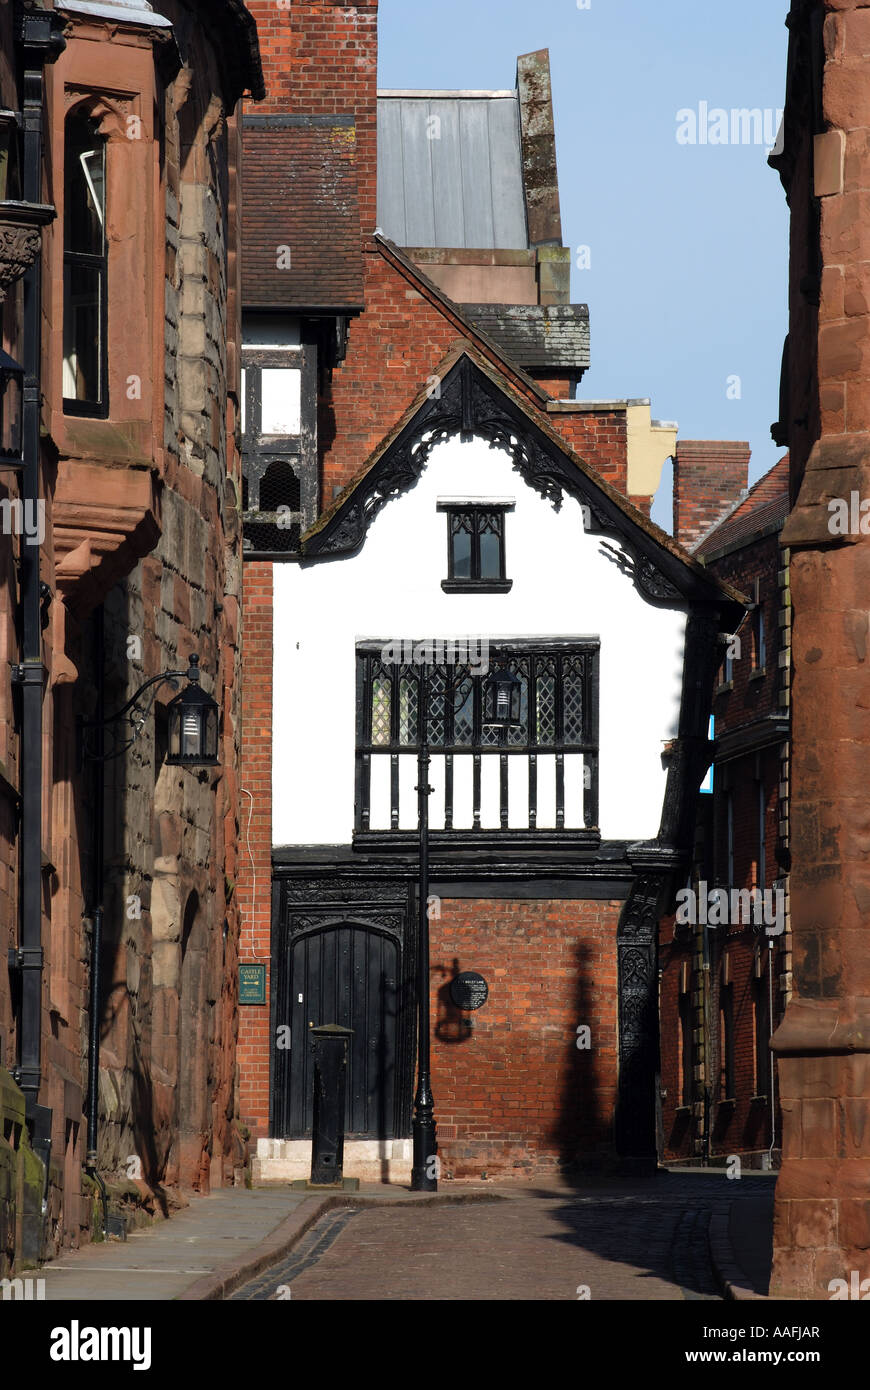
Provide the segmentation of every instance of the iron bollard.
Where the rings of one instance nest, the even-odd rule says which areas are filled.
[[[334,1024],[312,1028],[309,1035],[314,1056],[314,1080],[312,1154],[310,1184],[315,1185],[341,1185],[343,1180],[343,1158],[348,1045],[354,1031]]]

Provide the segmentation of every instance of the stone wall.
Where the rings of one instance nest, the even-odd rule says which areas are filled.
[[[870,544],[858,526],[842,537],[831,533],[829,501],[870,498],[867,456],[870,373],[870,264],[867,180],[870,131],[867,72],[870,55],[870,8],[857,0],[838,0],[837,5],[793,4],[790,18],[792,79],[785,117],[783,152],[774,160],[788,192],[791,220],[789,369],[784,391],[794,506],[781,538],[791,553],[793,750],[791,796],[794,995],[776,1037],[784,1116],[784,1160],[777,1186],[773,1296],[828,1299],[832,1280],[870,1277],[870,1043],[870,955],[867,938],[869,797],[866,770],[868,685],[867,650]]]
[[[102,830],[106,858],[103,974],[99,984],[101,1048],[97,1161],[111,1198],[165,1215],[190,1190],[241,1180],[246,1156],[238,1128],[237,1013],[241,579],[239,423],[238,140],[234,111],[247,73],[258,87],[254,47],[240,8],[209,5],[208,25],[185,3],[169,0],[159,8],[175,24],[176,60],[159,25],[116,23],[109,14],[73,16],[66,26],[66,49],[46,75],[44,201],[56,204],[59,217],[43,236],[42,490],[46,509],[44,640],[42,1080],[38,1102],[51,1110],[51,1159],[47,1176],[29,1145],[11,1075],[19,1044],[5,970],[0,977],[0,1082],[4,1123],[0,1149],[0,1274],[88,1240],[99,1231],[95,1184],[84,1174],[93,909],[99,897],[95,873],[95,831]],[[72,415],[62,402],[64,119],[78,105],[94,118],[107,142],[106,225],[108,252],[108,414]],[[219,765],[198,771],[166,766],[166,705],[176,692],[165,683],[143,701],[141,727],[126,719],[112,727],[133,745],[100,769],[106,795],[104,825],[95,828],[94,738],[79,725],[94,716],[100,683],[107,715],[121,708],[143,682],[168,669],[186,669],[191,652],[200,655],[204,686],[222,714]],[[20,779],[8,664],[17,659],[15,541],[0,536],[0,791],[0,913],[4,948],[18,943],[17,809]],[[22,301],[11,291],[3,311],[3,344],[14,351]],[[9,84],[7,43],[0,44],[0,97],[5,106],[21,108]],[[11,6],[0,12],[0,38],[5,37]]]
[[[237,878],[239,706],[238,683],[241,569],[238,512],[238,458],[234,437],[239,384],[227,377],[227,337],[235,327],[228,322],[229,138],[217,77],[203,46],[197,66],[183,70],[165,96],[165,323],[164,484],[161,501],[162,536],[154,550],[108,598],[106,608],[107,706],[122,706],[141,681],[165,669],[185,669],[192,651],[199,654],[205,687],[222,708],[221,766],[199,772],[163,763],[168,685],[159,687],[154,712],[129,755],[108,767],[109,880],[106,925],[110,971],[103,985],[106,1032],[102,1045],[100,1167],[138,1176],[151,1188],[186,1187],[202,1190],[231,1179],[241,1157],[234,1134],[236,998],[238,919],[233,889]]]

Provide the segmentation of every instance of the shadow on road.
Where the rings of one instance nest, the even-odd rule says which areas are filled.
[[[554,1204],[555,1189],[530,1188],[525,1195],[553,1202],[552,1217],[565,1228],[551,1237],[613,1263],[623,1263],[635,1270],[635,1277],[660,1279],[679,1284],[687,1297],[711,1298],[719,1293],[709,1250],[709,1227],[712,1214],[731,1211],[729,1230],[735,1261],[756,1293],[767,1293],[771,1273],[774,1182],[769,1178],[744,1177],[737,1183],[718,1173],[681,1175],[661,1170],[644,1181],[615,1179],[611,1176],[578,1174],[565,1176],[560,1185],[566,1196],[560,1205]]]

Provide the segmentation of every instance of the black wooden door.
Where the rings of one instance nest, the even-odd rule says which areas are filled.
[[[290,945],[291,1051],[289,1073],[289,1137],[310,1137],[312,1129],[313,1060],[308,1038],[310,1027],[336,1024],[355,1030],[349,1049],[345,1122],[346,1136],[360,1138],[390,1138],[396,1136],[398,1002],[400,973],[399,944],[395,938],[376,929],[349,921],[295,936]]]

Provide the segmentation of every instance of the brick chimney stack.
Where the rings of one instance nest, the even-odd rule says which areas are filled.
[[[376,197],[377,171],[377,26],[378,0],[343,0],[292,0],[291,4],[277,0],[247,0],[257,25],[267,97],[248,110],[259,115],[354,115],[356,123],[356,154],[361,222],[364,235],[371,235],[377,224]]]
[[[751,448],[747,442],[681,440],[677,444],[673,473],[673,537],[687,548],[691,547],[727,509],[740,498],[741,492],[747,489]]]

